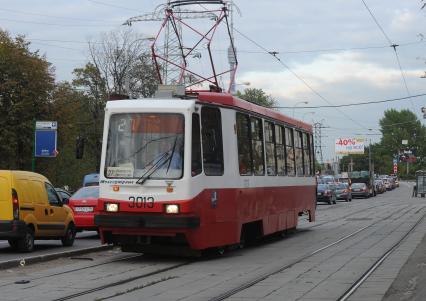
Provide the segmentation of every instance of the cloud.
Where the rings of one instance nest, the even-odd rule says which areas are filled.
[[[302,78],[315,90],[322,94],[329,95],[331,99],[336,99],[335,95],[343,95],[342,91],[349,91],[343,101],[350,102],[354,100],[352,91],[358,90],[358,95],[354,96],[359,99],[361,95],[365,95],[366,90],[375,91],[373,95],[377,95],[377,91],[388,91],[392,89],[401,90],[401,74],[395,62],[395,68],[383,66],[373,61],[369,61],[367,57],[359,53],[353,52],[345,52],[334,54],[324,54],[319,56],[314,60],[305,64],[299,63],[294,63],[291,67],[294,72]],[[313,94],[307,86],[287,70],[274,72],[272,71],[250,71],[239,75],[238,80],[250,82],[252,87],[261,88],[274,97],[278,99],[285,99],[287,103],[295,103],[307,97],[312,98]],[[417,70],[407,70],[405,73],[407,79],[414,78],[418,78],[423,70],[419,69]]]
[[[395,10],[391,25],[392,30],[399,32],[405,32],[415,30],[419,23],[417,18],[420,17],[416,14],[407,9],[403,9],[405,10]]]

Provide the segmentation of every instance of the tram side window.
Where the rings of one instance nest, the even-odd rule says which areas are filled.
[[[276,125],[275,126],[275,142],[277,169],[277,174],[281,176],[286,174],[285,173],[285,151],[284,138],[283,133],[284,135],[284,130],[282,126]]]
[[[250,138],[250,120],[249,116],[241,113],[236,113],[237,135],[237,143],[238,151],[239,169],[240,175],[252,175],[253,168],[252,164],[251,143],[247,143],[251,140]]]
[[[274,130],[275,128],[273,123],[265,121],[265,134],[266,154],[267,174],[272,176],[276,175],[276,170],[275,143],[275,137]]]
[[[251,123],[252,153],[253,161],[254,175],[264,175],[265,171],[263,144],[263,133],[262,120],[258,118],[252,117],[250,119]]]
[[[304,168],[303,163],[303,159],[302,140],[302,134],[300,131],[296,131],[295,134],[294,142],[295,144],[295,150],[296,170],[296,175],[298,175],[299,176],[304,174],[303,169]]]
[[[303,154],[304,170],[304,174],[306,175],[310,175],[311,173],[311,165],[310,146],[310,141],[309,137],[307,133],[303,133]]]
[[[222,130],[221,115],[220,110],[216,108],[203,107],[201,111],[202,127],[202,135],[203,155],[204,171],[207,176],[218,176],[223,175],[224,170],[223,155]]]
[[[285,128],[285,133],[286,153],[286,166],[287,174],[290,175],[295,175],[295,159],[294,148],[293,139],[294,134],[293,129],[287,128]]]
[[[194,113],[193,115],[192,113],[192,143],[191,172],[192,176],[196,176],[202,172],[202,162],[201,147],[200,126],[200,120],[199,115]]]

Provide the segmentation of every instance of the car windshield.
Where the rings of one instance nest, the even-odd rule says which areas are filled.
[[[318,187],[318,189],[327,189],[328,187],[328,185],[326,184],[319,184]]]
[[[340,189],[346,189],[348,185],[346,184],[345,184],[342,183],[338,185],[337,188]]]
[[[139,113],[133,113],[129,114],[116,114],[112,115],[110,121],[104,172],[106,177],[111,178],[140,178],[147,174],[154,179],[177,179],[183,176],[184,121],[184,117],[181,114]]]
[[[352,188],[364,188],[365,186],[365,184],[363,183],[353,183],[352,186]]]
[[[74,199],[93,198],[99,198],[99,186],[88,186],[90,187],[85,187],[81,188],[75,193],[73,194],[71,198]]]

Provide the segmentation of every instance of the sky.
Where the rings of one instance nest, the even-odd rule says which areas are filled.
[[[280,109],[283,113],[303,120],[309,123],[320,122],[323,126],[323,160],[331,160],[336,157],[334,153],[334,142],[336,138],[365,137],[367,143],[380,141],[379,121],[387,109],[409,109],[422,119],[421,108],[426,106],[426,96],[397,101],[370,105],[335,108],[302,108],[308,106],[338,105],[399,98],[426,93],[426,78],[420,77],[425,75],[426,65],[426,10],[421,10],[422,0],[329,0],[317,1],[279,0],[248,1],[234,0],[241,14],[235,13],[235,42],[238,52],[237,88],[241,90],[248,87],[262,89],[276,100],[278,105],[291,109]],[[151,12],[164,1],[123,0],[119,1],[105,0],[28,0],[10,1],[0,0],[0,28],[9,32],[12,36],[23,35],[31,42],[31,49],[40,51],[54,65],[56,81],[69,81],[73,79],[72,69],[84,66],[88,59],[87,41],[99,39],[102,34],[123,28],[122,23],[131,17]],[[160,26],[159,22],[139,22],[131,26],[135,32],[148,37],[156,34]],[[278,52],[277,56],[281,62],[264,50]],[[226,56],[217,63],[221,66],[226,65]],[[394,52],[391,44],[399,45]],[[226,45],[220,45],[224,54]]]

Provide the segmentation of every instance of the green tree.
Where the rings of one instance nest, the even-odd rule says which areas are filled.
[[[89,63],[83,68],[78,68],[73,71],[75,78],[72,83],[74,87],[81,90],[84,97],[84,106],[90,114],[90,119],[86,121],[80,121],[80,124],[84,124],[84,130],[80,131],[80,136],[86,143],[85,152],[88,153],[96,158],[94,169],[98,172],[101,158],[102,136],[105,105],[108,97],[108,93],[106,81],[97,67],[91,63]]]
[[[89,109],[89,103],[86,96],[80,91],[78,91],[66,82],[57,84],[52,94],[52,100],[47,119],[58,121],[58,134],[57,149],[59,153],[56,158],[37,158],[37,171],[45,175],[57,186],[69,185],[74,190],[80,187],[84,175],[95,171],[99,163],[98,158],[91,149],[86,147],[86,150],[83,159],[76,159],[76,141],[77,137],[85,135],[88,130],[88,126],[92,125],[92,115]]]
[[[236,96],[247,101],[257,104],[261,106],[268,107],[270,108],[275,106],[277,104],[276,103],[275,99],[271,96],[266,94],[262,89],[252,88],[246,88],[242,94],[240,91],[237,91]]]
[[[32,148],[33,138],[33,120],[43,120],[47,113],[52,100],[51,93],[54,87],[54,83],[53,70],[49,62],[37,52],[33,52],[29,50],[29,44],[24,37],[20,36],[13,38],[5,31],[0,30],[0,114],[2,117],[0,120],[0,127],[2,130],[0,137],[0,167],[6,169],[31,169]]]
[[[423,126],[414,113],[408,110],[404,110],[398,111],[394,109],[385,111],[384,116],[379,123],[381,127],[382,136],[381,143],[384,148],[388,150],[388,154],[392,155],[396,158],[405,149],[414,150],[418,156],[424,156],[424,143],[426,135],[425,127]],[[402,140],[407,140],[408,144],[403,146]]]

